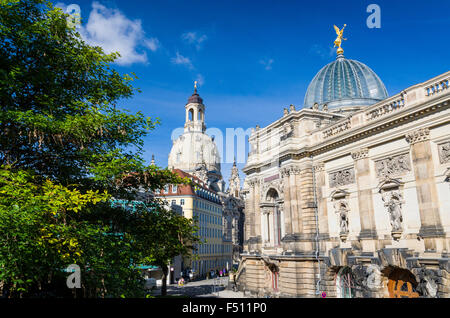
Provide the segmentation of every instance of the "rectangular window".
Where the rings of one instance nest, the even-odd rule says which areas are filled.
[[[186,200],[182,199],[180,201],[180,205],[184,205],[185,201]]]

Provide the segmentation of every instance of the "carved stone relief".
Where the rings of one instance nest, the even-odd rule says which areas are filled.
[[[399,155],[390,157],[375,161],[375,165],[377,177],[385,177],[394,175],[398,175],[410,172],[411,170],[411,166],[410,161],[409,154],[403,154]]]
[[[348,169],[347,169],[331,173],[330,174],[329,179],[330,187],[333,188],[350,184],[355,183],[355,175],[354,168],[350,168]]]
[[[445,163],[450,162],[450,142],[449,142],[442,144],[438,145],[439,153],[440,163]]]

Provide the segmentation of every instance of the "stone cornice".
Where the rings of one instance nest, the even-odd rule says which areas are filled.
[[[413,144],[420,142],[425,141],[430,139],[430,132],[428,128],[421,128],[408,133],[407,133],[405,137],[407,142],[412,145]]]

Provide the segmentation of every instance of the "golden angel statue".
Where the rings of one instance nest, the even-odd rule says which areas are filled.
[[[335,31],[338,36],[334,42],[334,47],[338,47],[338,54],[341,52],[343,52],[343,50],[341,47],[342,41],[344,40],[348,40],[345,38],[343,38],[343,33],[346,26],[346,24],[344,24],[344,27],[340,30],[335,24],[334,27]]]

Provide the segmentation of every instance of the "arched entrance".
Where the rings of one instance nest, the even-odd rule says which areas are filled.
[[[418,298],[419,294],[416,289],[418,284],[416,280],[414,275],[409,271],[405,269],[396,268],[389,273],[388,278],[388,285],[387,285],[389,293],[389,298]]]

